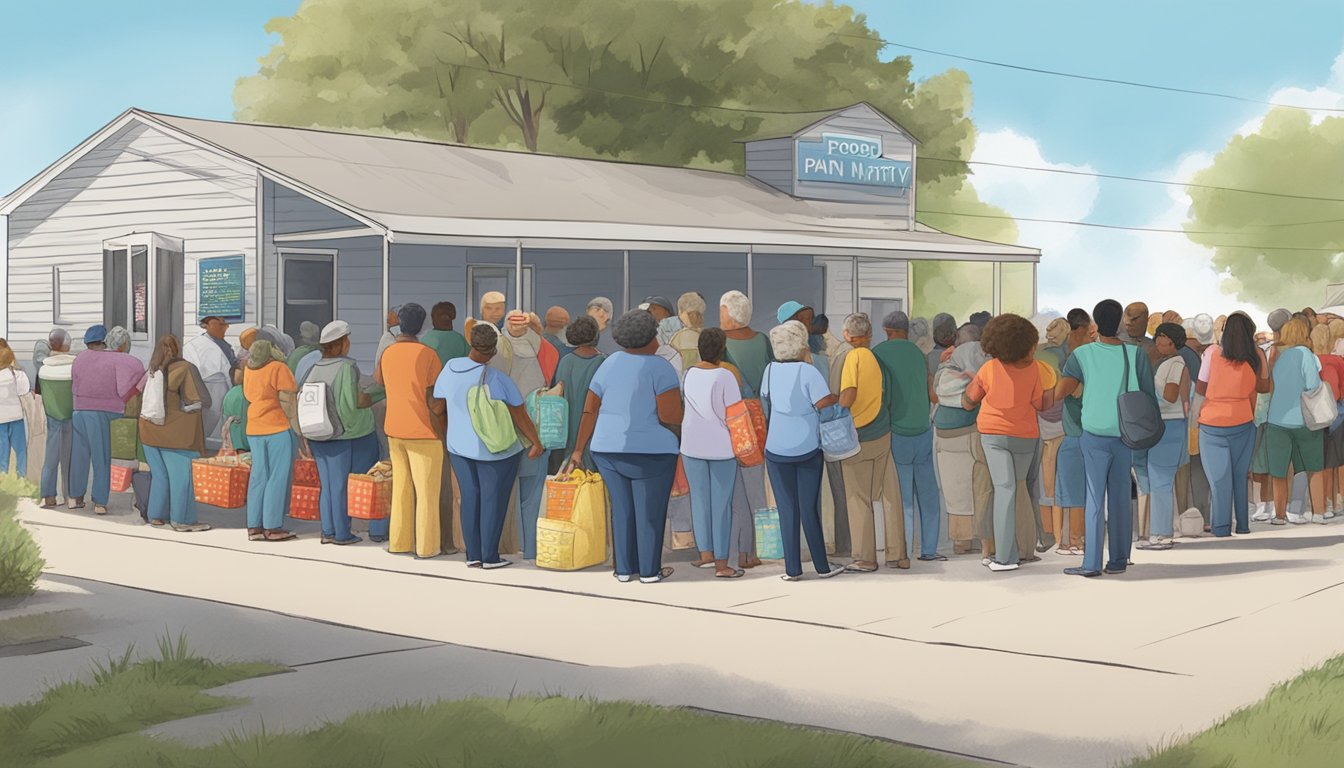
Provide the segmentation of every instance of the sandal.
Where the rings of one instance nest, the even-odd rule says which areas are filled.
[[[265,533],[264,529],[257,528],[255,529],[248,529],[248,541],[260,541],[265,539]]]
[[[852,572],[871,573],[878,571],[876,564],[868,565],[866,564],[862,565],[857,562],[845,565],[844,569]]]
[[[282,530],[267,530],[262,535],[262,540],[270,542],[276,542],[289,540],[297,538],[297,534],[290,531]]]
[[[741,569],[725,569],[721,570],[716,570],[715,578],[737,578],[742,577],[745,573],[745,571]]]
[[[764,563],[758,558],[754,558],[741,563],[740,567],[744,569],[751,569],[762,565]]]
[[[182,533],[204,532],[212,529],[212,525],[201,523],[194,523],[192,524],[172,524],[171,526],[174,531]]]
[[[153,519],[148,521],[150,526],[158,527],[162,527],[168,524],[165,520]]]

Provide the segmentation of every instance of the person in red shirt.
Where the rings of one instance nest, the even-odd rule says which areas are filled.
[[[1325,432],[1325,519],[1331,519],[1344,513],[1339,504],[1339,496],[1344,487],[1344,439],[1344,428],[1337,427]],[[1321,366],[1320,377],[1323,383],[1329,386],[1334,399],[1339,402],[1344,395],[1344,357],[1333,354],[1336,340],[1330,329],[1325,325],[1317,325],[1311,332],[1312,351],[1317,355]]]

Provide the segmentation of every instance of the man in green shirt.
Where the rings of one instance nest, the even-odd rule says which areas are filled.
[[[892,454],[897,470],[904,509],[913,510],[917,498],[920,523],[920,561],[947,560],[937,550],[940,530],[941,502],[933,460],[933,432],[930,419],[933,398],[932,376],[928,372],[926,355],[909,339],[910,320],[903,311],[890,312],[882,322],[888,340],[873,347],[873,353],[888,374],[892,386],[884,393],[890,418]],[[907,535],[913,536],[913,515],[906,515]]]
[[[453,328],[457,310],[453,302],[444,302],[436,303],[431,310],[432,329],[422,335],[421,342],[435,351],[441,365],[446,364],[448,360],[467,356],[470,350],[469,345],[464,336]]]
[[[38,370],[37,377],[46,419],[46,451],[40,478],[41,507],[56,508],[58,488],[64,490],[63,496],[68,499],[71,467],[73,402],[71,368],[75,358],[70,352],[69,334],[60,328],[52,330],[48,340],[51,351]]]

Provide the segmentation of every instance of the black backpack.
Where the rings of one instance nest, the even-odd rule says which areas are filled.
[[[1136,450],[1145,450],[1157,444],[1163,436],[1165,426],[1157,402],[1143,391],[1131,391],[1129,387],[1130,374],[1128,349],[1131,345],[1121,344],[1124,367],[1122,390],[1117,400],[1119,433],[1122,441],[1127,447]]]

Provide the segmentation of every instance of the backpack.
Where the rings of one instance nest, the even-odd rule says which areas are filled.
[[[332,388],[324,381],[311,381],[303,384],[298,397],[297,414],[299,431],[302,436],[310,440],[323,441],[338,439],[343,433],[343,427],[337,414]]]
[[[1156,400],[1140,390],[1132,392],[1129,387],[1130,376],[1128,344],[1122,344],[1121,349],[1124,366],[1122,391],[1117,400],[1118,423],[1121,440],[1128,447],[1134,450],[1145,450],[1157,444],[1163,436],[1165,427]]]
[[[500,453],[511,448],[518,438],[507,403],[491,398],[489,387],[486,383],[487,374],[490,369],[488,365],[481,364],[482,371],[479,383],[468,391],[467,397],[469,414],[474,430],[487,449],[492,453]]]
[[[146,382],[142,395],[140,417],[160,427],[166,423],[166,387],[163,372],[156,370],[147,374]]]

